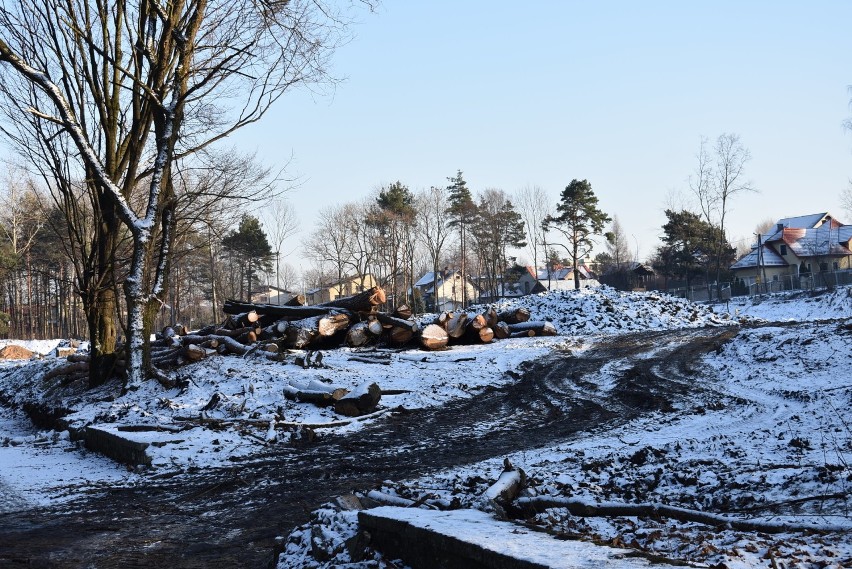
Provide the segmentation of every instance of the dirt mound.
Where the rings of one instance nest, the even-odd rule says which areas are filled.
[[[0,359],[29,359],[33,356],[34,352],[17,345],[8,345],[0,349]]]

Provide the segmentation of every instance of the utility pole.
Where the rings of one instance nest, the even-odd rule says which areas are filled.
[[[764,286],[766,286],[766,279],[765,266],[763,262],[763,256],[762,235],[758,233],[757,235],[758,239],[758,272],[762,274],[762,278]]]

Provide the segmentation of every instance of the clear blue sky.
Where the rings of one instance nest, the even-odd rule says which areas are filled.
[[[316,212],[323,206],[362,198],[377,186],[399,180],[414,190],[443,184],[460,168],[473,191],[497,187],[510,193],[528,184],[542,186],[556,204],[559,193],[573,178],[589,180],[605,213],[618,216],[628,235],[636,236],[643,258],[658,244],[668,193],[687,190],[701,134],[712,139],[725,132],[737,133],[753,156],[746,173],[761,193],[736,198],[729,219],[731,239],[746,238],[761,220],[830,210],[842,219],[838,196],[852,176],[852,134],[841,125],[851,115],[849,86],[852,82],[852,2],[729,2],[385,1],[376,14],[362,13],[352,41],[336,53],[334,73],[347,77],[331,97],[293,91],[262,121],[231,141],[274,165],[295,156],[289,171],[303,182],[289,195],[302,221],[302,235],[309,233]]]

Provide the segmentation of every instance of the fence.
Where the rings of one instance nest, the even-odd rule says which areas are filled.
[[[733,296],[749,296],[795,290],[812,290],[824,288],[832,288],[837,286],[852,285],[852,270],[829,271],[806,274],[778,276],[769,282],[748,284],[741,281],[730,283],[722,283],[721,288],[715,283],[671,289],[667,291],[671,295],[682,297],[694,302],[716,302],[729,300]]]

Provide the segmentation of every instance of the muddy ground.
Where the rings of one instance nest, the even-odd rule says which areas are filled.
[[[672,410],[689,397],[705,400],[717,397],[702,385],[696,359],[735,336],[736,328],[709,328],[705,329],[639,333],[608,338],[579,357],[559,352],[517,371],[517,381],[505,387],[487,389],[478,396],[436,408],[393,412],[377,423],[351,435],[327,435],[307,446],[280,445],[223,469],[181,473],[153,473],[137,487],[98,491],[82,490],[77,501],[58,507],[0,515],[0,566],[61,567],[274,567],[276,539],[307,520],[310,512],[325,501],[355,489],[370,489],[384,480],[407,478],[557,442],[583,432],[594,432],[628,422],[648,412]],[[584,377],[615,361],[621,373],[615,397],[599,398]]]

